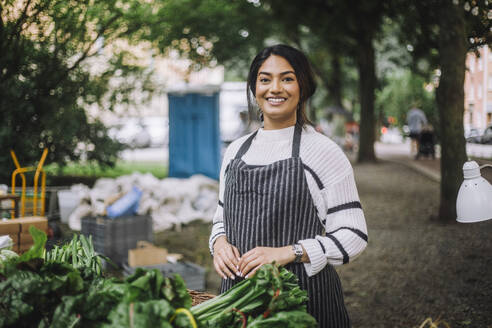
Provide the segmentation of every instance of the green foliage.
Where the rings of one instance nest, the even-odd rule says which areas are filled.
[[[161,179],[167,177],[168,173],[168,168],[161,163],[145,162],[129,162],[117,161],[114,167],[101,167],[96,165],[92,165],[88,163],[69,163],[62,167],[52,164],[45,167],[45,170],[48,175],[57,175],[60,177],[91,177],[98,178],[102,177],[115,178],[124,175],[128,175],[134,172],[149,173],[153,174],[156,177]]]
[[[441,30],[439,23],[446,14],[443,9],[443,2],[450,2],[447,0],[432,0],[428,1],[416,1],[412,2],[404,1],[395,1],[394,4],[397,15],[395,21],[399,27],[397,34],[402,44],[408,45],[413,59],[412,70],[417,73],[429,78],[435,68],[439,68],[441,64],[439,54],[439,40],[453,32],[448,29]],[[465,35],[460,36],[467,39],[468,50],[475,50],[480,46],[492,44],[492,35],[491,31],[492,23],[492,19],[487,18],[492,7],[492,3],[488,1],[453,0],[452,3],[463,11],[465,22]],[[452,39],[459,36],[455,36],[451,35]]]
[[[195,70],[209,66],[214,66],[218,63],[223,64],[236,70],[245,70],[253,57],[264,45],[264,40],[272,34],[272,22],[268,14],[263,6],[256,6],[248,1],[208,0],[169,0],[160,2],[154,18],[159,21],[150,23],[149,34],[145,37],[163,53],[167,53],[171,49],[177,51],[181,58],[189,58],[193,63],[190,69]]]
[[[138,66],[130,48],[117,46],[125,39],[129,43],[134,42],[140,33],[140,25],[144,18],[139,10],[128,11],[139,7],[139,1],[129,1],[124,4],[116,0],[106,1],[83,0],[72,2],[59,0],[13,1],[1,0],[0,5],[0,120],[0,146],[5,153],[0,159],[1,177],[4,182],[15,168],[8,154],[8,149],[14,149],[22,166],[33,165],[40,157],[43,148],[50,149],[46,163],[64,163],[81,159],[107,166],[113,165],[122,146],[108,137],[106,128],[100,121],[87,115],[85,110],[89,105],[110,110],[116,103],[129,102],[129,94],[135,87],[146,88],[148,77],[142,67]],[[116,88],[110,87],[110,82],[116,74],[120,81]],[[141,81],[136,84],[131,77],[140,76]],[[111,45],[110,56],[104,52]],[[140,17],[139,21],[129,21]]]
[[[421,108],[427,116],[429,123],[433,125],[436,130],[438,127],[438,113],[436,108],[434,91],[429,92],[424,88],[428,83],[422,76],[414,74],[408,70],[398,70],[386,78],[384,87],[376,92],[376,109],[385,116],[394,116],[397,120],[397,126],[401,128],[406,124],[406,114],[408,110],[415,106]]]

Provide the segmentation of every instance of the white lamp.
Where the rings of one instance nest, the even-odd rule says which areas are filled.
[[[480,168],[476,161],[468,161],[463,166],[464,180],[459,190],[456,203],[457,217],[457,221],[463,223],[470,223],[484,221],[492,218],[492,185],[485,179],[481,176],[480,169],[486,166],[492,166],[492,165],[484,165]]]

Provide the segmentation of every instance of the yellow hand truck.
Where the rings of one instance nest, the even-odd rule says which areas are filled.
[[[27,215],[38,216],[44,216],[45,212],[46,177],[46,173],[43,168],[44,163],[48,153],[48,149],[46,147],[43,152],[40,160],[36,166],[25,167],[21,167],[14,151],[10,151],[13,161],[16,167],[12,174],[12,183],[11,192],[14,196],[16,193],[16,178],[18,174],[21,178],[22,182],[20,201],[20,213],[11,212],[11,218],[13,218],[17,215],[22,218]],[[29,172],[35,172],[34,176],[33,191],[32,195],[26,196],[26,178],[25,173]],[[41,191],[39,194],[38,192],[39,177],[41,176]],[[12,208],[17,207],[13,200]],[[26,206],[31,202],[32,207]]]

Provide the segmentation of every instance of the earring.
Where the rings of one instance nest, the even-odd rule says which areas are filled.
[[[264,120],[264,118],[263,113],[261,109],[258,109],[259,117],[260,121],[263,122]]]

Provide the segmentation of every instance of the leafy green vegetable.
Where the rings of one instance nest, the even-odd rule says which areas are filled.
[[[38,229],[34,226],[30,226],[29,232],[33,238],[33,246],[29,250],[24,253],[18,258],[18,262],[25,262],[35,258],[40,258],[43,256],[45,244],[47,240],[46,233]]]
[[[289,310],[275,313],[271,316],[264,318],[263,316],[259,316],[255,319],[248,322],[247,328],[281,328],[318,327],[315,319],[305,311],[295,310]]]
[[[51,251],[45,253],[44,258],[46,261],[55,262],[66,262],[71,264],[75,268],[83,270],[87,273],[89,272],[99,276],[102,274],[102,266],[101,259],[103,256],[95,253],[92,242],[92,238],[90,235],[88,239],[83,235],[77,235],[75,234],[70,242],[70,243],[59,246],[55,245]]]
[[[74,235],[70,243],[54,248],[49,252],[43,252],[47,236],[41,231],[31,227],[34,242],[34,246],[22,256],[7,261],[5,267],[0,269],[0,327],[50,327],[55,328],[78,327],[190,327],[190,322],[186,315],[178,314],[177,308],[190,308],[191,298],[181,277],[177,276],[173,278],[164,277],[158,269],[150,270],[137,269],[136,273],[125,280],[103,278],[100,259],[95,252],[90,238]]]
[[[21,256],[8,259],[0,269],[0,327],[27,327],[50,328],[83,327],[176,327],[183,328],[196,327],[195,320],[203,327],[247,327],[251,328],[274,327],[316,327],[316,322],[306,311],[307,293],[299,288],[296,276],[284,268],[266,264],[251,278],[241,282],[222,295],[189,309],[191,305],[191,298],[181,277],[164,277],[158,269],[151,270],[137,269],[134,274],[124,280],[105,278],[102,274],[100,258],[94,251],[91,239],[75,235],[69,244],[54,247],[50,252],[43,251],[47,236],[41,231],[31,226],[30,230],[34,240],[34,246]]]
[[[284,268],[280,268],[273,264],[262,266],[252,278],[244,280],[223,294],[191,308],[191,312],[203,327],[247,327],[271,327],[316,327],[316,320],[306,312],[307,292],[300,289],[297,282],[297,277],[291,272]]]
[[[0,282],[0,327],[8,326],[23,327],[30,327],[37,326],[44,317],[51,318],[55,308],[61,301],[62,295],[71,295],[79,293],[84,289],[84,284],[79,272],[66,264],[59,263],[45,264],[39,259],[33,259],[28,262],[22,262],[17,265],[18,269],[8,276],[6,280]]]
[[[13,251],[7,249],[4,249],[0,250],[0,268],[4,267],[3,266],[3,263],[6,262],[16,259],[18,256],[18,254]]]
[[[170,318],[174,312],[174,310],[167,301],[163,300],[148,300],[150,301],[132,303],[124,302],[118,304],[117,306],[109,315],[110,324],[103,325],[102,327],[108,328],[112,327],[116,328],[123,327],[156,327],[169,328],[173,327],[169,321]]]

